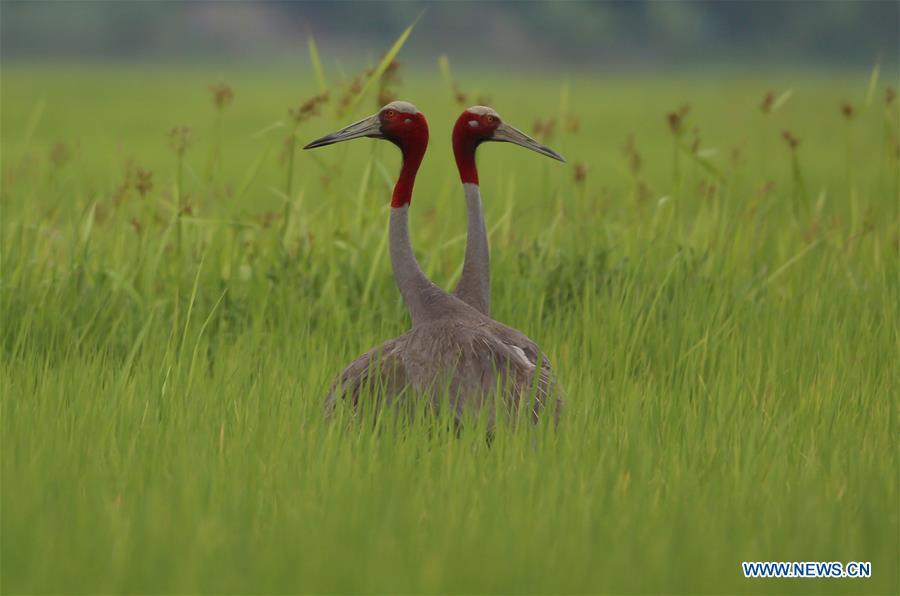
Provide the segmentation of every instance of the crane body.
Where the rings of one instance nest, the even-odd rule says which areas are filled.
[[[376,114],[308,144],[306,150],[361,137],[389,140],[400,148],[403,158],[401,170],[392,195],[389,228],[390,257],[395,280],[411,318],[411,330],[370,350],[352,362],[335,380],[325,400],[326,410],[330,414],[340,399],[346,399],[355,407],[366,397],[388,405],[402,399],[425,399],[437,408],[445,397],[460,417],[467,408],[480,409],[489,404],[490,425],[495,410],[517,416],[525,409],[534,421],[553,399],[554,418],[558,418],[562,404],[548,360],[535,343],[519,331],[498,322],[438,287],[424,275],[414,255],[409,237],[408,216],[415,178],[428,144],[428,126],[424,116],[410,102],[390,102]]]

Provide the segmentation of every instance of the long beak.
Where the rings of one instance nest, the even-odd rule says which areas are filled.
[[[303,149],[311,149],[325,146],[349,140],[363,137],[378,138],[383,138],[380,128],[381,124],[377,114],[352,124],[338,131],[322,137],[307,144]]]
[[[564,157],[555,151],[539,143],[534,139],[517,129],[502,122],[495,131],[493,136],[490,140],[494,141],[509,142],[519,145],[562,162],[566,161]]]

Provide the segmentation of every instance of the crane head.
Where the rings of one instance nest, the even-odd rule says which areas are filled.
[[[505,123],[494,109],[484,106],[472,106],[464,111],[457,120],[453,132],[454,151],[469,151],[473,153],[480,143],[492,141],[507,142],[519,145],[551,158],[564,162],[566,161],[559,153],[543,145],[521,131]]]
[[[429,137],[428,125],[424,115],[411,103],[403,101],[393,101],[384,106],[375,114],[307,144],[303,149],[311,149],[353,139],[365,137],[388,140],[399,147],[403,156],[403,164],[392,195],[391,206],[396,208],[409,205],[417,172],[426,151]]]
[[[404,101],[393,101],[381,108],[377,113],[313,141],[307,144],[303,149],[312,149],[362,137],[390,140],[403,151],[420,149],[423,153],[428,140],[428,126],[424,115],[411,103]]]
[[[465,183],[478,184],[478,175],[475,160],[476,149],[481,143],[493,141],[514,143],[554,159],[564,162],[565,160],[559,153],[543,145],[519,130],[503,122],[497,112],[491,108],[483,106],[474,106],[465,110],[459,117],[454,126],[452,137],[453,149],[461,181]]]

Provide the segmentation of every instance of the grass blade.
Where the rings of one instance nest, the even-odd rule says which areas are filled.
[[[308,42],[309,55],[319,88],[320,93],[326,93],[328,89],[327,79],[314,36],[310,35]]]
[[[865,101],[865,106],[867,107],[871,106],[878,84],[880,76],[880,64],[876,62],[870,75],[866,96]]]
[[[793,89],[788,89],[781,94],[773,103],[771,109],[772,113],[776,111],[786,104],[791,97],[793,93]]]

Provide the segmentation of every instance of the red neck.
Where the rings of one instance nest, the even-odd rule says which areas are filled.
[[[410,204],[415,181],[417,173],[425,153],[424,150],[420,151],[414,151],[404,150],[401,171],[394,188],[391,203],[391,207],[397,208]]]
[[[391,208],[399,208],[410,204],[417,173],[425,154],[428,142],[428,130],[427,123],[423,115],[415,114],[416,121],[413,126],[398,133],[396,138],[390,138],[401,150],[403,158],[401,171],[394,188],[391,203]]]
[[[461,181],[464,183],[469,183],[478,184],[478,174],[475,160],[475,156],[478,140],[472,133],[471,128],[468,123],[469,117],[468,112],[464,112],[457,121],[454,126],[452,137],[453,150]]]

